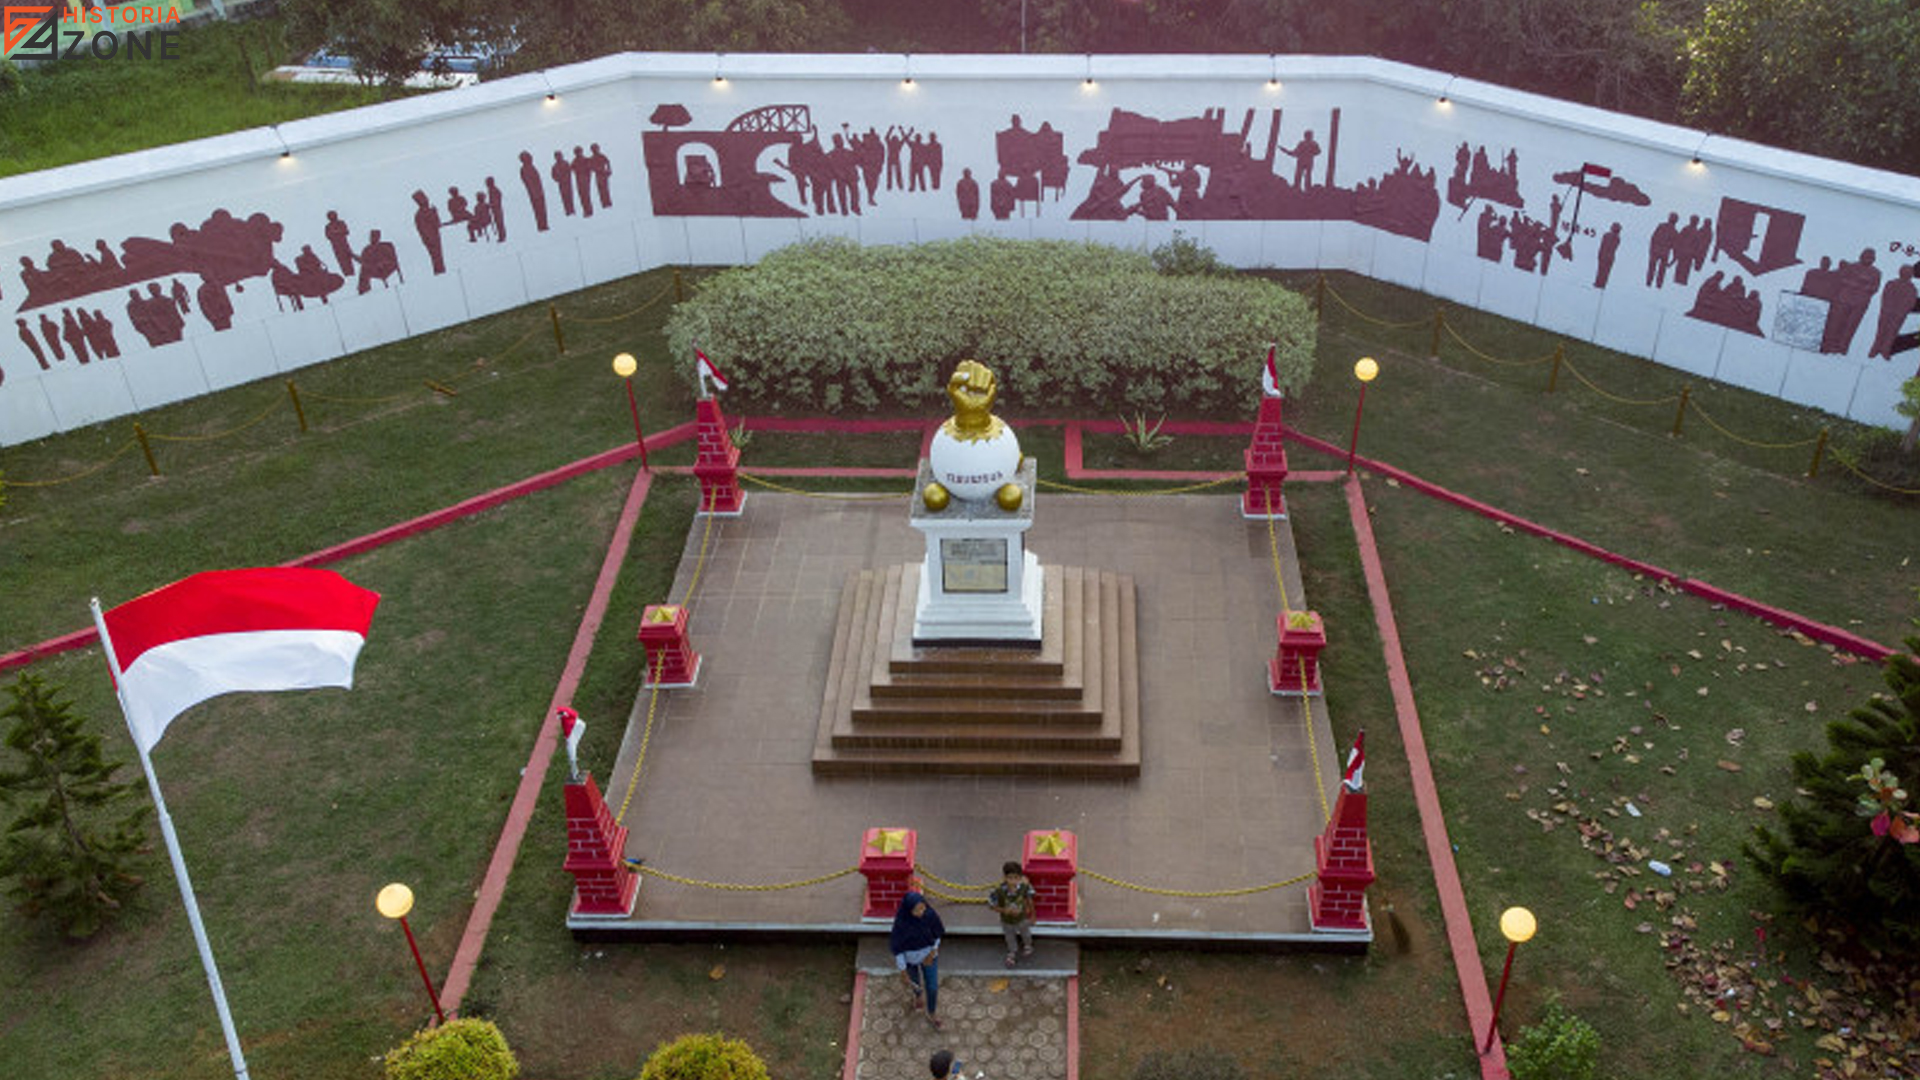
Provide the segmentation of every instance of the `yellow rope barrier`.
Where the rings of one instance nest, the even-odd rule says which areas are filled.
[[[673,291],[673,286],[669,284],[653,297],[627,312],[611,316],[601,317],[591,317],[576,315],[567,315],[567,322],[591,325],[604,325],[623,321],[641,313],[651,307]]]
[[[1326,795],[1317,749],[1317,743],[1308,696],[1303,692],[1300,697],[1302,707],[1303,723],[1306,733],[1310,760],[1312,764],[1314,777],[1314,788],[1323,816],[1323,821],[1330,820],[1331,814]],[[1306,658],[1300,657],[1301,680],[1303,691],[1306,684],[1305,671]]]
[[[1309,871],[1285,880],[1249,887],[1214,890],[1184,890],[1152,887],[1107,876],[1082,866],[1078,870],[1079,874],[1112,886],[1150,894],[1200,899],[1233,897],[1251,895],[1287,887],[1309,880],[1316,876],[1316,871]]]
[[[1857,477],[1874,486],[1890,492],[1906,495],[1920,495],[1920,489],[1911,489],[1898,487],[1879,480],[1861,471],[1844,455],[1837,452],[1832,455],[1850,472]]]
[[[1679,400],[1679,395],[1671,395],[1656,399],[1634,399],[1613,394],[1599,387],[1576,368],[1570,358],[1563,358],[1563,366],[1575,375],[1577,379],[1600,396],[1619,403],[1640,406],[1664,405]]]
[[[627,859],[626,864],[636,872],[686,886],[726,891],[751,892],[769,892],[808,887],[832,881],[859,871],[857,865],[814,877],[795,881],[762,884],[715,882],[681,876],[650,866],[639,860]]]
[[[1757,441],[1743,437],[1731,431],[1712,418],[1699,404],[1697,399],[1690,399],[1689,404],[1692,410],[1696,413],[1711,427],[1724,436],[1736,442],[1752,447],[1763,449],[1793,449],[1811,445],[1818,441],[1817,436],[1791,442],[1770,443]]]
[[[1349,312],[1362,320],[1384,328],[1393,329],[1411,329],[1431,326],[1431,317],[1425,317],[1407,322],[1391,322],[1369,315],[1355,307],[1330,285],[1326,285],[1325,292]]]
[[[515,341],[494,353],[490,359],[495,362],[502,361],[545,328],[537,324]],[[490,370],[490,368],[480,363],[468,366],[467,370],[443,380],[448,383],[456,383]]]
[[[622,824],[639,782],[653,728],[659,696],[661,676],[664,668],[665,656],[664,651],[656,662],[642,739],[624,796],[615,818],[615,825]]]
[[[943,878],[927,869],[922,865],[916,863],[914,869],[917,875],[924,879],[952,889],[983,892],[988,891],[1000,882],[995,881],[977,885],[953,882]]]
[[[717,504],[718,488],[709,498],[706,514],[707,518],[695,567],[686,592],[680,602],[680,606],[687,609],[690,617],[693,599],[703,572],[714,522],[717,515],[713,513],[713,507]]]
[[[923,882],[920,887],[920,891],[929,894],[953,904],[972,905],[984,905],[988,902],[986,897],[972,897],[950,894]]]
[[[819,499],[882,500],[890,500],[910,497],[913,492],[880,493],[840,492],[811,492],[783,485],[749,473],[743,470],[738,472],[740,478],[765,488],[784,493]]]
[[[358,405],[374,405],[391,403],[411,396],[415,392],[411,390],[378,397],[361,397],[335,396],[308,388],[302,389],[303,399],[311,401]]]
[[[1269,504],[1266,518],[1270,544],[1270,552],[1281,602],[1281,608],[1283,612],[1292,610],[1277,549],[1277,532]]]
[[[274,400],[263,410],[250,419],[233,428],[215,434],[191,436],[175,436],[149,432],[148,437],[155,441],[175,443],[195,443],[213,441],[239,433],[260,423],[283,405],[283,399],[277,393]]]
[[[1040,486],[1082,494],[1124,496],[1148,496],[1182,494],[1239,482],[1245,479],[1244,474],[1235,474],[1218,479],[1176,488],[1147,490],[1097,489],[1078,486],[1062,482],[1040,479],[1036,482]]]
[[[1473,355],[1488,362],[1500,365],[1520,367],[1531,366],[1552,361],[1555,354],[1551,352],[1537,358],[1522,360],[1505,359],[1488,354],[1471,344],[1454,329],[1451,324],[1443,324],[1443,329],[1460,345]]]
[[[107,458],[76,473],[50,480],[33,481],[8,479],[0,483],[0,487],[39,488],[56,486],[86,478],[103,470],[123,456],[137,445],[137,440],[129,438]]]

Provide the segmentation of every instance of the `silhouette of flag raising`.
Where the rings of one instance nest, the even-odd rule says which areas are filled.
[[[380,597],[331,571],[288,567],[204,572],[146,594],[104,613],[103,621],[114,650],[129,725],[144,752],[157,743],[172,720],[191,706],[220,694],[237,691],[273,691],[351,685],[354,666]]]

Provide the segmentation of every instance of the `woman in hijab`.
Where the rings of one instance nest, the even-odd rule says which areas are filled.
[[[941,918],[920,892],[910,890],[902,899],[896,912],[889,936],[889,945],[897,968],[902,974],[913,996],[913,1008],[918,1009],[924,992],[926,1013],[936,1030],[944,1026],[936,1014],[938,986],[937,955],[944,928]]]

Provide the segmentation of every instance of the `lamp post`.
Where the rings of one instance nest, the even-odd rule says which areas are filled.
[[[447,1021],[437,993],[427,972],[419,950],[406,918],[413,905],[414,897],[409,887],[401,883],[393,883],[384,887],[377,895],[376,906],[381,915],[398,921],[402,927],[439,1022],[443,1024]]]
[[[1537,930],[1537,922],[1534,916],[1527,908],[1516,906],[1505,910],[1500,917],[1500,930],[1510,943],[1494,1004],[1488,1032],[1480,1052],[1483,1056],[1489,1051],[1495,1035],[1517,945],[1530,939]]]
[[[1352,476],[1356,449],[1367,386],[1379,373],[1379,364],[1372,357],[1361,357],[1354,366],[1354,374],[1360,383],[1360,390],[1350,442],[1347,472]]]
[[[624,380],[637,443],[639,450],[643,470],[650,471],[647,458],[647,452],[637,408],[637,403],[632,385],[631,378],[637,369],[637,361],[632,354],[623,352],[615,356],[612,362],[613,371]]]

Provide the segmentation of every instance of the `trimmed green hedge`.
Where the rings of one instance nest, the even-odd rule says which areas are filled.
[[[493,1023],[482,1019],[458,1018],[437,1027],[418,1032],[385,1056],[385,1075],[388,1080],[513,1080],[519,1073],[518,1063],[502,1034]]]
[[[768,1080],[769,1073],[762,1061],[745,1042],[715,1034],[685,1034],[657,1048],[644,1064],[639,1080]]]
[[[690,357],[696,342],[731,379],[730,399],[756,411],[924,410],[945,406],[944,381],[957,361],[975,357],[997,372],[1002,412],[1035,415],[1063,409],[1246,413],[1257,399],[1267,344],[1277,340],[1280,381],[1292,392],[1307,384],[1316,336],[1313,312],[1304,297],[1260,279],[1157,273],[1148,254],[1096,244],[972,238],[904,247],[863,247],[841,238],[802,242],[710,279],[672,315],[666,330],[675,356]]]

